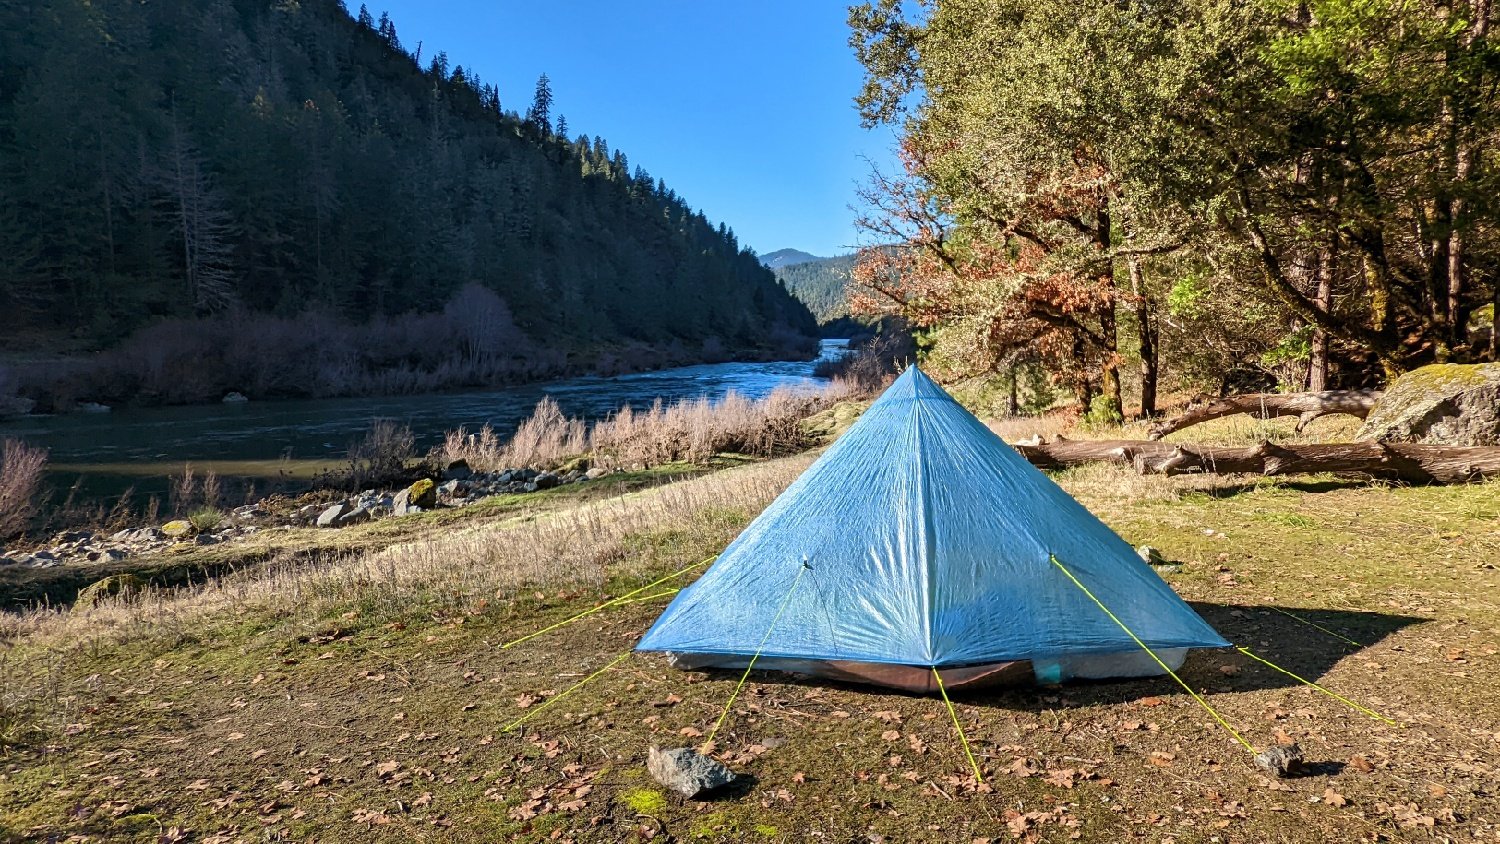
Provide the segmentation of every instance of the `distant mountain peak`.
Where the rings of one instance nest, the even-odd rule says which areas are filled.
[[[760,260],[763,265],[773,270],[795,265],[825,260],[825,258],[795,249],[785,248],[760,256]]]

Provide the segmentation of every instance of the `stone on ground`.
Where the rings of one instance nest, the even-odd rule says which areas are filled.
[[[437,506],[437,492],[436,485],[433,480],[424,478],[415,482],[407,489],[409,505],[425,509],[430,509]]]
[[[339,502],[322,511],[316,521],[317,527],[333,527],[338,521],[349,509],[347,502]]]
[[[104,598],[122,594],[134,593],[145,587],[145,582],[133,574],[121,573],[106,577],[86,587],[79,592],[73,610],[89,609],[98,605]]]
[[[733,783],[737,778],[736,774],[718,761],[698,753],[695,749],[686,747],[666,750],[651,746],[648,756],[648,770],[655,779],[664,786],[691,798]]]
[[[166,523],[162,526],[161,531],[167,537],[175,539],[183,537],[192,532],[192,526],[187,520],[174,520]]]
[[[1294,743],[1289,745],[1276,745],[1256,755],[1254,760],[1256,765],[1265,771],[1279,778],[1295,777],[1303,772],[1303,760],[1302,753],[1298,745]]]
[[[1470,365],[1436,364],[1419,368],[1397,378],[1375,404],[1356,438],[1362,441],[1404,442],[1456,446],[1500,446],[1500,363]]]

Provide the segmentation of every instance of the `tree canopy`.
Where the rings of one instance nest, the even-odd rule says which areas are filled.
[[[924,329],[937,361],[963,373],[998,370],[1020,356],[1039,357],[1088,404],[1107,414],[1121,411],[1120,365],[1127,360],[1140,371],[1142,410],[1152,412],[1159,359],[1182,381],[1199,381],[1247,364],[1270,370],[1288,387],[1370,382],[1430,361],[1495,359],[1495,86],[1500,65],[1488,38],[1492,11],[1487,0],[1316,0],[1171,0],[1165,3],[1072,4],[1056,0],[882,0],[851,9],[852,46],[868,72],[858,104],[867,123],[895,122],[902,132],[902,171],[877,175],[867,192],[866,229],[881,249],[868,249],[856,271],[858,308],[902,314]]]

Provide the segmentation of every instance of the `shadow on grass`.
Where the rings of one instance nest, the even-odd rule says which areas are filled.
[[[1191,606],[1226,639],[1314,683],[1340,661],[1406,627],[1430,620],[1420,617],[1368,612],[1191,602]],[[1035,711],[1055,708],[1060,700],[1066,705],[1100,706],[1128,703],[1149,696],[1182,691],[1168,676],[1142,678],[1068,682],[1064,685],[1040,687],[1030,684],[950,690],[951,697],[968,705]],[[1301,687],[1300,681],[1230,649],[1192,651],[1178,675],[1194,689],[1209,694]],[[755,671],[756,681],[793,685],[833,687],[877,696],[923,697],[928,695],[891,688],[788,673]],[[741,674],[738,670],[703,668],[704,675],[736,682]],[[1218,669],[1225,664],[1237,667],[1238,672],[1228,676]]]
[[[1329,478],[1314,480],[1289,480],[1279,476],[1272,476],[1274,480],[1274,488],[1305,493],[1322,493],[1375,486],[1408,485],[1391,479],[1373,478]],[[1226,499],[1249,493],[1267,490],[1269,478],[1255,481],[1218,486],[1193,492],[1213,499]]]

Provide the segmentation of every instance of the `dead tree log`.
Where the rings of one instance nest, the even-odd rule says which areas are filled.
[[[1324,473],[1384,479],[1417,484],[1436,483],[1443,484],[1475,482],[1500,476],[1500,447],[1458,447],[1418,444],[1373,442],[1283,445],[1266,442],[1247,448],[1180,445],[1138,440],[1077,441],[1059,437],[1051,443],[1025,443],[1013,446],[1029,461],[1040,468],[1055,469],[1092,462],[1113,462],[1129,466],[1139,473],[1172,475],[1192,473],[1282,475]]]
[[[1298,416],[1299,420],[1296,430],[1300,432],[1308,423],[1321,416],[1342,413],[1365,419],[1382,393],[1377,390],[1330,390],[1318,392],[1280,394],[1270,393],[1256,393],[1231,396],[1193,410],[1154,426],[1149,433],[1149,439],[1156,440],[1181,429],[1217,418],[1243,413],[1263,419],[1285,416]]]

